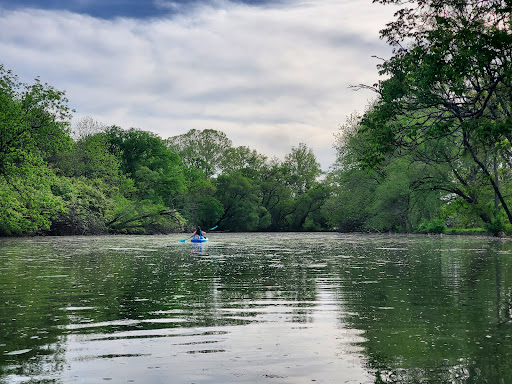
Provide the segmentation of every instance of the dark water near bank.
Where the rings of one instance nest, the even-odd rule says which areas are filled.
[[[35,238],[31,239],[0,239],[0,383],[405,383],[504,383],[512,381],[512,242],[489,238],[312,234],[211,234],[207,245],[176,242],[184,236]]]

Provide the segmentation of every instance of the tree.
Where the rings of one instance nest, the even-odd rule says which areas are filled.
[[[269,213],[271,217],[270,230],[275,231],[286,230],[288,225],[285,217],[291,212],[293,205],[292,191],[288,184],[288,167],[283,167],[279,160],[274,158],[267,164],[261,170],[257,180],[259,187],[259,193],[261,197],[261,204]]]
[[[290,213],[285,217],[288,225],[288,230],[295,231],[318,231],[326,228],[326,220],[322,213],[321,209],[330,193],[330,189],[327,183],[324,182],[318,183],[296,198],[293,205],[291,205]]]
[[[185,183],[181,159],[176,153],[168,149],[164,140],[152,133],[135,129],[126,131],[115,126],[105,129],[110,153],[118,156],[121,162],[121,171],[133,179],[137,188],[140,200],[152,200],[156,203],[163,204],[168,207],[172,207],[176,198],[185,191]]]
[[[0,175],[9,178],[10,165],[18,165],[22,163],[28,163],[38,165],[54,156],[58,151],[69,146],[71,142],[69,135],[69,119],[71,115],[64,92],[55,89],[47,84],[42,84],[38,78],[33,85],[21,83],[15,75],[0,65],[0,109],[2,116],[0,123]]]
[[[406,231],[416,230],[422,222],[440,219],[442,205],[453,199],[455,185],[447,176],[450,170],[445,167],[440,168],[438,163],[431,159],[436,156],[440,147],[422,148],[403,153],[392,152],[383,154],[381,159],[377,162],[370,156],[380,143],[371,140],[370,132],[362,125],[363,119],[353,114],[341,128],[336,138],[337,160],[328,180],[334,191],[323,208],[324,215],[328,218],[329,223],[343,231],[365,230],[376,231]],[[430,160],[419,161],[418,157],[429,155]],[[365,113],[367,119],[372,113],[372,106]]]
[[[367,228],[367,222],[372,215],[371,207],[373,203],[374,192],[377,185],[377,181],[374,175],[370,174],[367,170],[356,168],[334,172],[330,174],[327,180],[331,185],[331,193],[322,207],[323,216],[326,218],[328,225],[342,232],[351,232],[363,230]]]
[[[210,129],[206,129],[202,131],[193,129],[185,134],[172,137],[166,140],[170,150],[179,154],[184,164],[188,167],[201,169],[205,173],[207,177],[211,177],[216,174],[220,169],[226,152],[232,145],[231,140],[222,132]]]
[[[84,135],[67,150],[59,153],[55,162],[55,166],[57,169],[57,173],[70,177],[86,177],[91,179],[98,178],[102,179],[113,186],[118,186],[122,179],[121,170],[121,164],[120,160],[108,150],[109,145],[107,136],[103,133],[95,133],[97,134]]]
[[[475,165],[480,179],[488,183],[496,198],[495,208],[503,211],[511,224],[512,218],[506,191],[508,184],[503,176],[510,168],[512,129],[512,27],[510,22],[511,8],[510,2],[503,0],[484,2],[474,0],[424,1],[410,1],[410,7],[405,7],[396,13],[398,19],[388,24],[381,34],[394,48],[393,56],[379,65],[380,73],[388,78],[371,88],[378,92],[379,98],[371,112],[363,117],[362,125],[369,141],[366,164],[375,165],[385,160],[387,153],[401,154],[424,150],[428,153],[437,141],[448,143],[444,164],[451,168],[454,182],[465,184],[458,176],[463,175],[469,160]],[[400,4],[399,0],[380,0],[385,4]],[[471,196],[466,194],[466,202],[471,202]],[[497,210],[491,213],[494,218],[498,214]]]
[[[230,175],[221,175],[217,178],[216,183],[217,191],[216,196],[224,208],[224,211],[217,224],[226,230],[239,231],[253,231],[266,229],[269,223],[269,218],[265,209],[261,205],[257,192],[257,188],[253,180],[243,176],[239,173],[235,173]]]
[[[0,137],[0,186],[2,195],[0,201],[0,235],[23,234],[31,234],[49,228],[51,218],[62,206],[60,200],[54,197],[50,189],[54,179],[54,175],[48,164],[60,150],[67,148],[71,143],[69,132],[69,119],[71,115],[64,92],[55,89],[47,84],[42,84],[38,78],[33,84],[21,83],[14,74],[0,65]]]
[[[258,153],[256,150],[251,150],[249,147],[243,146],[233,147],[229,148],[225,151],[221,160],[220,168],[223,174],[232,174],[230,173],[240,172],[246,176],[249,177],[257,178],[267,161],[267,157]]]
[[[288,174],[288,183],[296,196],[306,193],[309,189],[313,187],[321,173],[321,169],[312,150],[304,143],[300,143],[298,147],[292,147],[292,151],[285,156],[285,160],[283,164]]]
[[[88,116],[89,117],[84,117],[79,119],[73,124],[71,133],[75,141],[79,141],[89,136],[92,136],[101,133],[105,132],[107,127],[92,118]]]
[[[52,218],[52,223],[49,229],[49,233],[57,235],[83,235],[102,234],[108,231],[106,226],[108,212],[114,208],[114,202],[113,195],[117,195],[118,189],[114,187],[114,190],[100,179],[88,179],[84,177],[72,177],[60,176],[52,186],[52,193],[60,198],[63,204],[63,209],[55,214]]]

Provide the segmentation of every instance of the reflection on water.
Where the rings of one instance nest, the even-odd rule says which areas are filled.
[[[505,382],[512,374],[509,364],[512,354],[512,243],[490,238],[317,234],[211,234],[208,244],[179,243],[179,236],[89,237],[0,239],[0,383],[96,383],[101,382],[132,383],[334,383]]]

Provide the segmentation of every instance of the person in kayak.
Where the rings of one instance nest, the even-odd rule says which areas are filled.
[[[202,237],[206,237],[206,232],[202,231],[199,225],[192,235],[193,238],[197,238],[198,239]]]

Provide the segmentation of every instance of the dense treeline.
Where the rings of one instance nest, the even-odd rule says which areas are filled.
[[[0,66],[0,235],[47,234],[156,233],[188,230],[197,224],[229,231],[313,231],[337,228],[342,231],[446,232],[447,228],[468,229],[482,228],[494,234],[512,232],[511,182],[512,162],[512,4],[507,0],[484,2],[473,0],[418,0],[407,3],[380,34],[393,48],[392,57],[379,65],[380,74],[386,79],[372,86],[360,85],[376,92],[377,98],[363,114],[350,117],[336,137],[337,161],[324,178],[314,153],[306,144],[299,144],[282,160],[267,157],[247,147],[235,147],[223,132],[212,130],[194,130],[165,140],[149,132],[135,129],[124,130],[116,126],[105,127],[90,119],[83,119],[70,131],[71,112],[64,93],[36,79],[34,84],[22,84],[14,74]],[[399,0],[378,0],[382,3],[400,4]]]
[[[246,147],[234,147],[224,133],[212,130],[196,130],[165,140],[149,132],[135,129],[124,130],[116,126],[103,126],[89,118],[82,119],[72,130],[69,123],[71,115],[64,93],[38,81],[31,85],[21,83],[14,74],[0,66],[1,127],[0,144],[0,235],[49,234],[156,233],[188,230],[198,224],[230,231],[254,231],[258,230],[291,231],[327,229],[327,223],[320,210],[329,193],[326,182],[317,180],[322,171],[312,151],[304,143],[294,147],[284,160],[270,159]]]

